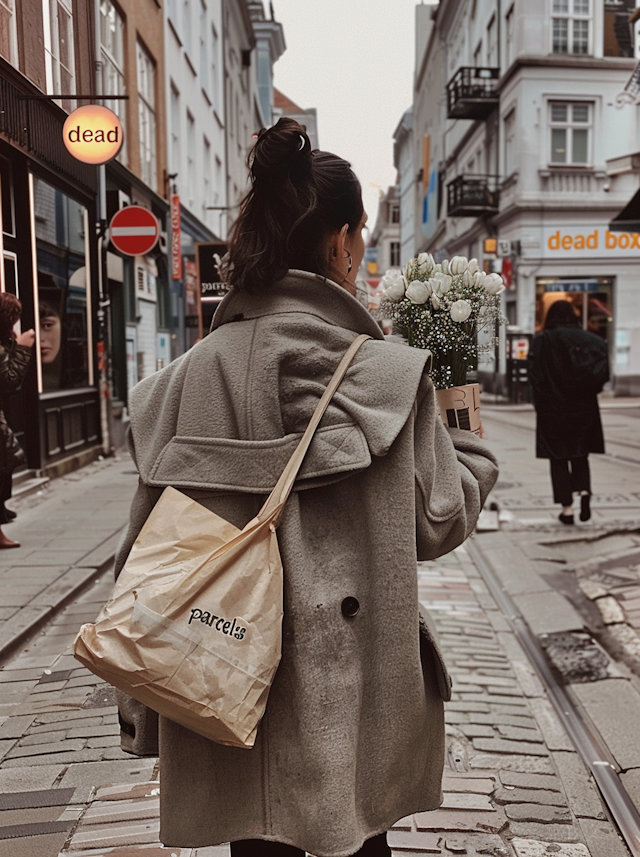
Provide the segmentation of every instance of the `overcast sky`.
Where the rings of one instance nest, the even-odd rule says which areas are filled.
[[[415,7],[420,0],[273,0],[275,18],[283,25],[287,50],[274,66],[274,85],[302,108],[317,107],[319,140],[321,149],[335,153],[350,161],[363,186],[364,203],[372,227],[377,213],[378,185],[385,189],[395,182],[392,135],[404,111],[411,103],[415,45]]]

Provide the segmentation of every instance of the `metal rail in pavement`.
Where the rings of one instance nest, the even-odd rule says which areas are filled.
[[[623,785],[619,775],[619,769],[606,743],[586,714],[573,698],[568,690],[558,682],[547,662],[539,642],[512,599],[503,588],[497,576],[472,537],[464,544],[492,596],[507,619],[545,688],[558,715],[577,751],[590,771],[606,805],[633,857],[640,857],[640,814]]]

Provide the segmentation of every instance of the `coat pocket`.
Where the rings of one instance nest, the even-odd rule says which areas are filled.
[[[451,700],[452,684],[437,638],[437,633],[433,621],[424,605],[419,605],[420,652],[423,670],[430,669],[435,669],[438,688],[443,701]]]

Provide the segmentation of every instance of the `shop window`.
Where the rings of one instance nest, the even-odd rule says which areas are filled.
[[[1,225],[2,231],[4,235],[15,236],[14,208],[13,187],[11,163],[7,159],[0,157],[0,187],[1,205],[0,209]]]
[[[140,160],[140,175],[143,181],[153,190],[157,190],[156,137],[156,70],[154,62],[140,42],[137,42],[137,68],[139,115]]]
[[[610,278],[585,276],[572,278],[538,278],[536,284],[536,307],[535,328],[537,332],[543,329],[549,307],[557,300],[563,300],[571,302],[583,328],[609,341],[613,318],[612,308],[614,279]]]
[[[89,383],[88,308],[89,304],[87,271],[89,262],[86,257],[85,240],[86,210],[82,205],[38,177],[34,177],[34,196],[36,216],[36,250],[37,254],[40,354],[43,391],[86,387]]]
[[[592,117],[592,104],[584,102],[572,103],[551,102],[549,106],[550,114],[550,160],[552,164],[560,165],[587,166],[592,158],[590,154]]]
[[[67,95],[76,93],[75,82],[73,15],[71,0],[43,0],[43,12],[46,82],[48,93],[53,94]],[[72,108],[72,103],[75,99],[65,98],[57,101],[68,113]]]
[[[112,0],[101,0],[100,7],[100,31],[102,70],[102,93],[110,95],[126,95],[124,63],[124,19]],[[106,99],[106,106],[115,112],[125,130],[124,138],[125,142],[116,158],[126,166],[127,162],[126,153],[126,101],[122,99],[110,100]]]
[[[552,52],[556,54],[591,54],[591,0],[552,0]]]
[[[14,0],[0,0],[0,55],[10,63],[17,67],[18,63],[17,46],[15,4]]]

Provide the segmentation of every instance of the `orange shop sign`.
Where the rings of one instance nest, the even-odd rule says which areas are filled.
[[[93,104],[77,108],[66,119],[63,128],[63,141],[67,149],[76,159],[88,164],[101,165],[111,160],[117,156],[123,143],[123,131],[121,123],[117,115],[111,110],[103,106]]]
[[[545,227],[543,231],[543,255],[548,258],[618,257],[640,258],[640,233],[611,232],[606,226],[592,227]]]

